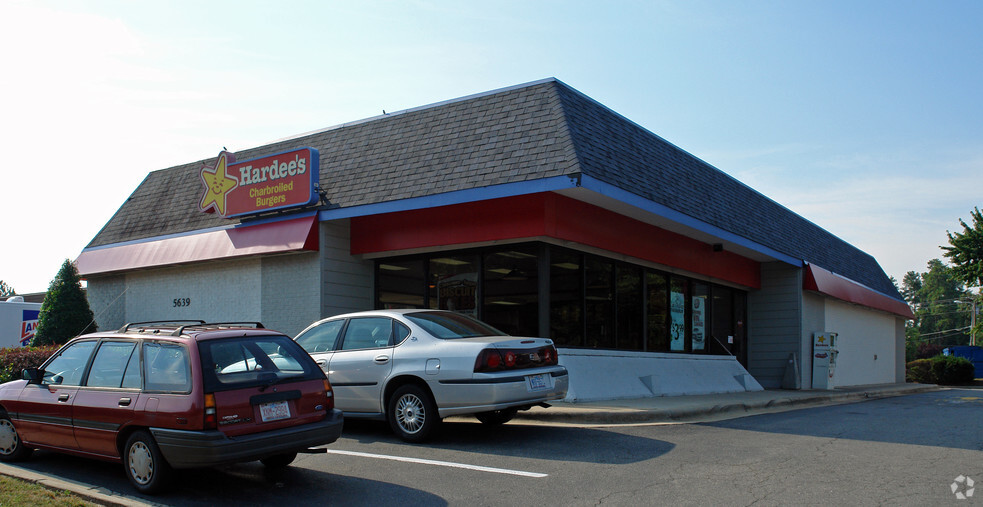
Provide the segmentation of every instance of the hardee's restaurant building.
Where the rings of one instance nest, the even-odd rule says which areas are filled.
[[[345,312],[384,308],[439,308],[470,314],[511,334],[552,337],[571,375],[570,400],[585,400],[784,388],[813,389],[813,340],[817,333],[836,333],[835,386],[904,382],[904,324],[913,314],[874,258],[563,83],[552,78],[349,123],[203,161],[152,171],[76,259],[101,330],[131,322],[162,319],[257,320],[292,336],[317,319]]]

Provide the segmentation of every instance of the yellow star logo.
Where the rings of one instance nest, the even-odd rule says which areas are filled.
[[[204,212],[210,212],[217,210],[221,216],[225,216],[226,204],[226,200],[229,193],[238,186],[238,179],[227,174],[227,155],[232,156],[228,152],[222,151],[219,156],[216,165],[214,169],[203,167],[201,171],[201,178],[205,187],[205,193],[200,203],[199,209]]]

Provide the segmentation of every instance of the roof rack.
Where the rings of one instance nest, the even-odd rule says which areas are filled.
[[[163,324],[173,324],[177,325],[181,323],[185,323],[190,322],[199,324],[203,324],[206,322],[202,320],[184,319],[180,319],[176,320],[166,320],[148,321],[127,323],[116,332],[119,333],[127,333],[131,327],[139,326],[142,327],[151,327],[146,325],[154,324],[158,325]]]
[[[227,327],[244,327],[251,326],[257,329],[265,329],[265,326],[260,322],[255,321],[233,322],[223,322],[207,323],[203,321],[194,321],[196,324],[185,325],[178,328],[170,335],[175,336],[181,336],[186,328],[209,327],[214,327],[218,328]]]

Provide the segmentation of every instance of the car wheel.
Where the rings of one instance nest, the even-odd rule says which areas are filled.
[[[125,446],[124,465],[128,478],[133,486],[140,492],[146,494],[153,494],[162,490],[168,483],[172,474],[171,468],[164,458],[152,436],[144,431],[137,431],[130,436]]]
[[[388,405],[387,418],[394,432],[402,439],[409,442],[421,442],[427,439],[440,421],[434,401],[426,390],[416,385],[406,385],[397,389],[390,399]]]
[[[284,468],[291,464],[297,456],[296,452],[292,453],[289,453],[277,455],[266,458],[260,460],[263,465],[269,468]]]
[[[6,413],[0,416],[0,461],[11,462],[25,460],[32,454],[33,449],[24,446],[20,439],[14,426]]]
[[[475,414],[476,418],[485,425],[494,426],[499,426],[508,422],[513,419],[517,412],[517,408],[508,408],[506,409],[484,412]]]

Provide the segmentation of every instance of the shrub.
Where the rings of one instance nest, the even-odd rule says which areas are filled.
[[[40,309],[36,331],[30,345],[37,346],[63,344],[75,336],[96,331],[93,314],[88,303],[85,292],[82,288],[77,267],[67,258],[55,278],[50,284]]]
[[[910,382],[947,385],[960,385],[972,383],[975,375],[974,366],[968,359],[960,357],[939,355],[929,359],[917,359],[906,364],[906,379]]]
[[[909,382],[928,384],[936,383],[936,382],[932,374],[932,361],[929,359],[917,359],[906,364],[906,380]]]
[[[7,382],[13,380],[20,379],[22,370],[27,368],[38,367],[60,347],[56,346],[44,346],[42,347],[34,347],[4,348],[0,349],[0,383]]]
[[[972,383],[975,375],[974,366],[970,360],[966,358],[953,356],[940,356],[932,358],[932,373],[936,380],[936,383],[946,385],[962,385]]]

